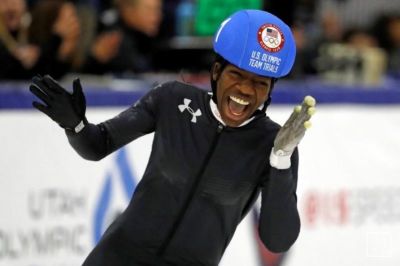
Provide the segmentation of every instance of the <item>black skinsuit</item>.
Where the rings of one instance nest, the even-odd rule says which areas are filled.
[[[214,117],[209,106],[210,96],[205,91],[186,84],[171,82],[155,88],[134,105],[119,115],[97,126],[90,124],[79,134],[67,133],[70,143],[81,156],[90,160],[98,160],[140,136],[155,131],[152,150],[146,170],[126,210],[108,229],[99,243],[85,261],[84,266],[179,265],[217,265],[232,237],[238,224],[245,217],[261,190],[262,194],[262,204],[259,225],[259,233],[262,241],[271,251],[278,252],[286,251],[295,241],[299,233],[300,225],[296,202],[296,194],[298,157],[297,149],[292,157],[292,167],[286,170],[280,170],[270,167],[269,156],[279,125],[261,113],[247,125],[237,128],[224,127]],[[178,105],[184,105],[185,99],[192,101],[179,109]],[[197,110],[197,115],[194,122],[193,115]]]

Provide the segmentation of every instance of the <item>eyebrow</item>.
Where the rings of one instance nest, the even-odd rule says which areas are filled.
[[[258,82],[262,82],[267,84],[268,85],[272,83],[272,78],[262,76],[252,73],[249,72],[241,69],[233,65],[230,65],[230,69],[228,71],[236,73],[242,76],[244,76],[244,73],[249,73],[255,77],[252,79]]]

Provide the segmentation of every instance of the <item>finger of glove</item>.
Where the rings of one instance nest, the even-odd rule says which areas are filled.
[[[304,123],[309,120],[315,111],[315,107],[313,106],[311,106],[305,101],[304,100],[301,106],[301,109],[295,122],[293,126],[293,127],[298,128],[304,128]]]
[[[277,138],[277,140],[280,142],[285,143],[292,142],[292,140],[294,140],[298,138],[302,138],[300,137],[305,134],[305,132],[306,128],[303,126],[297,126],[296,123],[292,122],[294,123],[288,123],[286,127],[281,129],[279,133],[278,131]]]
[[[78,79],[74,79],[73,84],[73,96],[78,98],[82,98],[83,94],[82,89],[82,85],[81,87],[80,80]]]
[[[49,96],[50,100],[51,99],[57,96],[57,92],[56,94],[48,85],[44,83],[43,78],[39,77],[40,76],[36,76],[32,78],[32,84],[34,85]]]
[[[302,106],[303,113],[304,112],[306,112],[308,116],[305,117],[307,117],[306,120],[307,121],[313,116],[316,111],[316,107],[315,109],[316,104],[316,100],[311,96],[306,96],[303,101]]]
[[[303,101],[302,104],[295,107],[291,115],[285,124],[283,128],[279,131],[275,140],[274,144],[277,149],[281,149],[286,151],[290,151],[294,149],[300,142],[304,136],[307,128],[309,128],[311,123],[309,121],[311,117],[315,112],[315,104],[316,102],[314,98],[310,96],[306,96]]]
[[[50,97],[45,93],[38,87],[35,85],[30,85],[30,87],[29,88],[32,93],[46,104],[46,105],[51,106],[51,97]]]
[[[34,107],[51,118],[53,119],[51,115],[50,109],[46,106],[38,102],[35,101],[32,103],[33,107]]]
[[[287,128],[287,129],[279,133],[275,141],[275,146],[281,149],[286,151],[290,151],[294,149],[299,143],[304,136],[305,134],[306,129],[304,126],[298,127],[294,127],[291,123]]]
[[[84,112],[86,106],[86,102],[85,98],[80,81],[79,79],[75,79],[73,82],[73,95],[74,101],[78,109],[79,107],[80,111],[82,111]]]
[[[315,98],[309,95],[308,94],[305,98],[304,96],[304,100],[303,102],[309,107],[315,107],[316,103],[316,102]]]
[[[50,89],[54,92],[58,94],[67,93],[69,94],[70,93],[66,90],[56,81],[49,75],[45,75],[43,78],[44,83],[47,84]]]
[[[304,136],[307,128],[305,122],[309,120],[315,111],[315,99],[310,96],[304,98],[302,104],[295,107],[291,115],[279,132],[278,133],[274,145],[284,150],[291,149],[297,146],[298,144]]]
[[[291,116],[280,131],[277,136],[276,140],[275,145],[280,147],[282,150],[286,150],[291,149],[297,145],[305,134],[306,127],[305,129],[304,125],[300,122],[304,120],[304,116],[305,112],[303,112],[296,107]]]
[[[309,121],[309,120],[311,116],[308,111],[309,106],[302,105],[302,110],[301,110],[293,123],[289,125],[290,134],[287,135],[288,139],[282,142],[287,142],[286,146],[290,147],[294,147],[298,145],[304,136],[306,131],[308,127],[306,122]]]
[[[306,109],[305,111],[301,111],[301,113],[299,113],[299,115],[296,120],[293,124],[292,127],[296,129],[304,128],[304,122],[308,120],[311,117],[307,114]]]
[[[296,106],[293,110],[290,116],[283,126],[279,131],[275,139],[275,146],[279,144],[277,143],[282,143],[283,140],[287,138],[287,135],[289,135],[291,130],[292,130],[292,126],[298,115],[300,106]]]
[[[299,114],[299,110],[300,106],[296,106],[293,110],[290,116],[286,122],[285,123],[283,127],[286,128],[290,126],[290,125],[294,123],[292,122],[296,120]]]

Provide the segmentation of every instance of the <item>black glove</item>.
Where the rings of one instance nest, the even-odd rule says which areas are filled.
[[[73,131],[78,132],[88,123],[85,116],[86,106],[86,102],[79,79],[75,79],[73,82],[73,94],[70,93],[62,87],[49,75],[45,75],[44,77],[36,76],[32,79],[32,83],[30,86],[30,91],[40,99],[44,104],[34,101],[33,106],[48,116],[62,127]]]

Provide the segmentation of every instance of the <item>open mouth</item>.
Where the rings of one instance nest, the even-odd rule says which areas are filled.
[[[246,110],[247,107],[249,106],[250,102],[238,97],[234,96],[229,96],[228,105],[230,112],[235,116],[240,116],[244,114]]]

